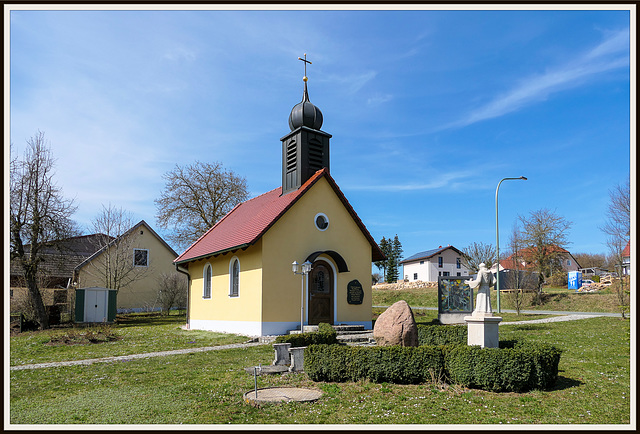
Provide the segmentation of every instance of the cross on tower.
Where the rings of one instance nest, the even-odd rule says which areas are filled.
[[[300,57],[298,57],[298,60],[300,60],[304,62],[305,70],[305,79],[306,77],[306,71],[307,63],[310,64],[312,64],[312,62],[307,60],[306,59],[307,54],[305,52],[304,57],[304,59]]]

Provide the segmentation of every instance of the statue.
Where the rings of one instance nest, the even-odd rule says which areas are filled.
[[[470,287],[474,289],[478,288],[475,306],[472,315],[475,316],[492,316],[492,312],[490,300],[490,289],[495,283],[495,278],[491,272],[487,269],[485,263],[480,263],[478,273],[476,278],[467,281]]]

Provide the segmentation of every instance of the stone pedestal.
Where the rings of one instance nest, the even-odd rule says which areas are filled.
[[[289,348],[288,350],[291,356],[291,364],[289,370],[291,372],[298,372],[304,370],[304,349],[307,347],[295,347],[293,348]]]
[[[464,319],[468,327],[468,345],[478,345],[484,348],[499,348],[499,324],[502,320],[502,317],[492,316],[491,314],[487,315],[477,315],[467,316]]]
[[[291,343],[281,343],[277,344],[272,344],[275,351],[275,358],[271,365],[290,365],[290,357],[289,348],[291,347]]]

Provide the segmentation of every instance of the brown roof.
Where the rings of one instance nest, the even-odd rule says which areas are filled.
[[[53,241],[47,246],[40,249],[40,254],[44,260],[39,265],[40,272],[50,277],[69,278],[73,276],[74,268],[85,259],[95,253],[99,248],[99,244],[98,240],[106,236],[101,234],[93,234],[74,237],[66,239]],[[19,276],[23,275],[23,270],[18,260],[12,260],[10,266],[10,275]],[[30,254],[30,245],[24,245],[25,254]]]
[[[324,168],[318,171],[298,189],[284,195],[281,194],[282,188],[280,187],[237,205],[226,215],[179,256],[174,262],[179,264],[249,246],[258,241],[278,220],[285,213],[321,178],[325,178],[368,240],[372,248],[372,260],[376,261],[384,259],[382,252],[329,173],[328,169]]]

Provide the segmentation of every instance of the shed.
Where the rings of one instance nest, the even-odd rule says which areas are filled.
[[[75,298],[75,321],[80,323],[111,322],[115,321],[117,306],[117,290],[99,287],[89,287],[76,289]]]

